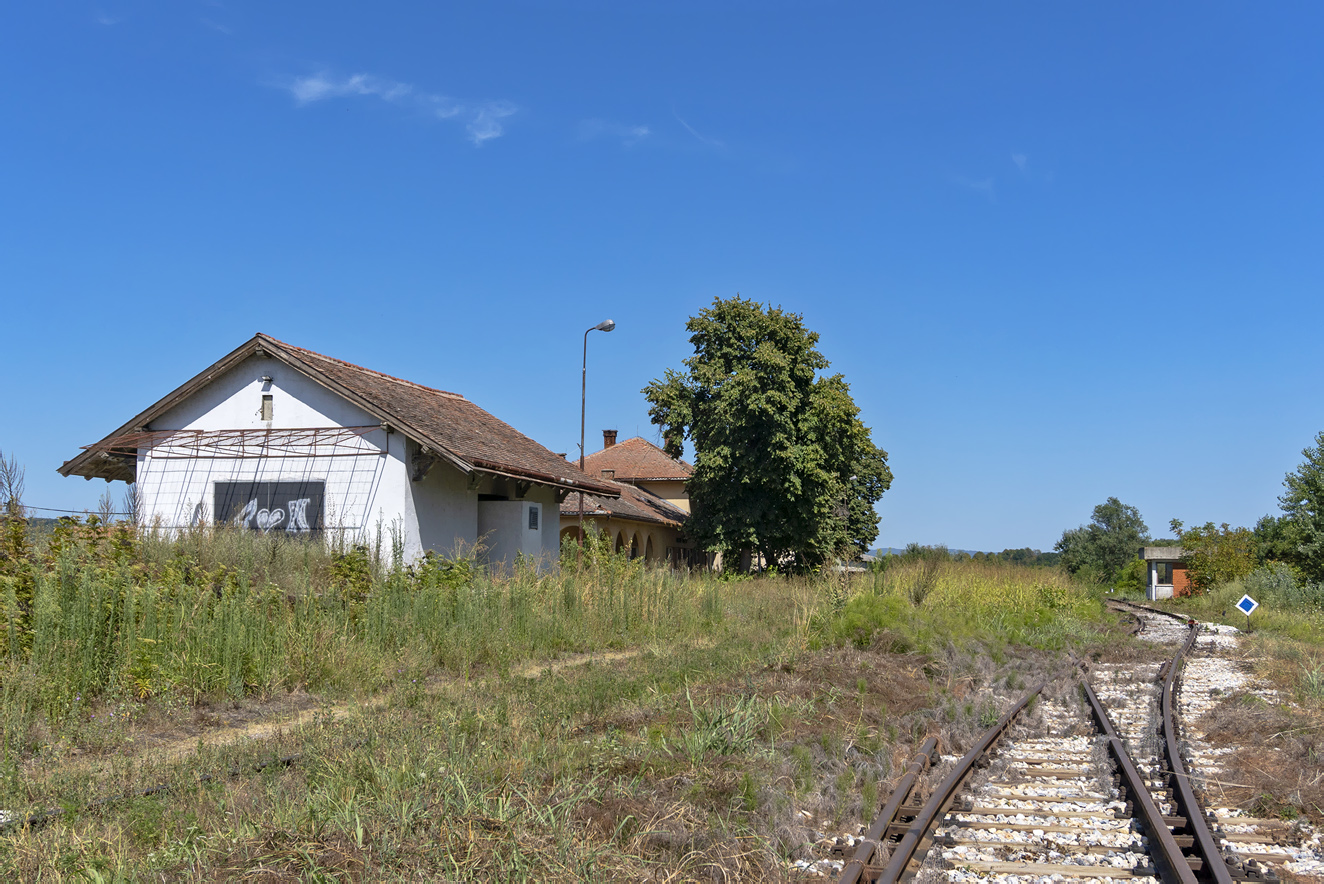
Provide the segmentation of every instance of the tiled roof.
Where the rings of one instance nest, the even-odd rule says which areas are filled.
[[[433,441],[472,465],[521,474],[532,473],[575,481],[583,478],[577,467],[458,394],[437,390],[354,365],[301,348],[283,345],[320,370],[323,374],[378,405],[402,423],[410,425],[426,435],[420,442]]]
[[[585,460],[585,470],[589,475],[600,476],[602,470],[614,470],[613,478],[619,481],[635,482],[639,481],[688,480],[693,472],[693,466],[683,461],[671,458],[664,450],[640,437],[633,437],[587,456]]]
[[[465,472],[473,470],[509,474],[565,489],[580,487],[612,497],[617,489],[603,480],[580,472],[577,467],[461,396],[428,387],[365,368],[259,334],[113,433],[60,468],[60,473],[120,478],[105,453],[114,437],[128,435],[202,387],[230,367],[258,352],[279,359],[359,406]]]
[[[613,482],[613,486],[619,491],[620,497],[616,499],[599,497],[592,494],[585,494],[583,506],[586,517],[605,516],[657,523],[679,528],[686,518],[687,513],[663,499],[643,489],[625,483]],[[560,508],[562,516],[577,516],[580,511],[579,493],[571,493],[563,501]]]

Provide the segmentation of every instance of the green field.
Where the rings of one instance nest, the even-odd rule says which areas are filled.
[[[211,529],[171,540],[119,526],[66,526],[33,542],[8,532],[4,562],[3,735],[0,805],[19,818],[56,811],[0,838],[0,874],[24,880],[784,880],[818,837],[849,830],[873,817],[887,784],[927,735],[940,734],[947,753],[959,750],[1042,672],[1069,676],[1081,658],[1124,652],[1131,640],[1101,604],[1102,589],[1077,586],[1055,569],[912,556],[870,574],[732,578],[649,569],[599,548],[542,577],[528,567],[496,579],[461,556],[403,567],[387,548],[330,551],[319,545]]]

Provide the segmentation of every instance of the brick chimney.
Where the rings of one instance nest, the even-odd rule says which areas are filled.
[[[603,430],[603,446],[604,450],[608,448],[612,447],[616,444],[617,434],[618,430],[612,429],[610,430]]]

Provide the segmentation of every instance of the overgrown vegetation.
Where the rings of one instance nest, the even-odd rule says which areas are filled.
[[[1040,669],[1046,650],[1087,647],[1107,631],[1095,598],[1054,570],[921,557],[854,578],[828,569],[818,576],[741,578],[652,570],[598,542],[567,549],[559,571],[540,574],[527,563],[498,579],[460,555],[404,564],[388,542],[344,550],[248,532],[206,528],[169,538],[94,519],[65,522],[36,542],[7,522],[4,565],[3,742],[0,806],[19,814],[56,807],[67,811],[45,829],[12,833],[0,842],[0,874],[13,878],[290,878],[504,880],[740,879],[782,877],[821,832],[870,819],[894,770],[930,732],[959,748]],[[211,733],[241,735],[244,718],[280,704],[307,712],[256,741],[213,738]],[[224,772],[293,752],[299,763],[231,777]],[[130,796],[97,812],[79,810],[95,798]],[[132,798],[133,791],[163,783],[175,790]]]
[[[929,655],[941,654],[944,647],[998,647],[1009,644],[1045,650],[1058,650],[1081,643],[1104,622],[1097,589],[1085,588],[1057,569],[1029,569],[1001,563],[952,560],[936,552],[901,558],[893,565],[875,571],[867,588],[845,602],[839,614],[826,620],[825,635],[863,647],[880,646],[891,652],[917,652]]]
[[[1150,539],[1148,528],[1136,507],[1121,503],[1116,497],[1110,497],[1102,504],[1095,507],[1089,524],[1066,530],[1055,545],[1055,549],[1061,556],[1061,562],[1068,572],[1088,583],[1113,583],[1127,563],[1136,559],[1139,548]]]
[[[697,463],[685,487],[693,505],[685,530],[702,549],[721,550],[729,564],[749,554],[803,572],[843,554],[858,555],[876,538],[879,517],[874,507],[893,481],[886,452],[874,444],[842,374],[821,374],[830,364],[816,347],[818,335],[804,327],[802,316],[738,297],[715,300],[686,323],[694,349],[682,373],[670,369],[642,391],[650,404],[650,420],[663,429],[668,454],[679,458],[685,437],[693,443]]]
[[[1302,450],[1303,461],[1296,469],[1285,476],[1284,483],[1285,493],[1278,499],[1284,516],[1273,532],[1283,547],[1288,561],[1312,580],[1324,580],[1324,430],[1315,436],[1315,445]]]
[[[1241,579],[1250,573],[1255,566],[1256,545],[1254,535],[1248,528],[1232,528],[1226,522],[1217,527],[1212,522],[1186,529],[1180,520],[1172,519],[1171,526],[1185,555],[1191,590],[1198,593],[1207,591],[1218,585]]]

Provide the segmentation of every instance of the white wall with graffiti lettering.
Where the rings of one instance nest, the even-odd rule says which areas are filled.
[[[476,519],[465,515],[468,498],[457,470],[434,470],[436,489],[412,488],[405,459],[406,441],[402,434],[383,429],[378,421],[355,405],[277,360],[255,356],[221,375],[155,420],[147,430],[203,431],[205,443],[188,447],[189,434],[179,434],[150,448],[140,448],[137,461],[137,484],[144,521],[169,530],[234,518],[250,529],[298,534],[321,529],[333,540],[374,543],[382,537],[388,551],[393,535],[403,543],[407,559],[415,558],[425,549],[419,517],[426,521],[427,547],[447,552],[458,539],[473,544]],[[242,430],[296,431],[311,428],[360,428],[326,442],[300,442],[301,433],[272,433],[276,442],[255,452],[251,443],[237,451],[219,431]],[[415,503],[416,489],[425,503],[421,514]],[[309,522],[308,515],[315,507],[319,524]],[[218,502],[231,511],[217,513]]]
[[[391,432],[361,408],[280,361],[254,355],[171,407],[143,430],[169,434],[137,449],[137,482],[140,513],[145,523],[169,531],[229,521],[251,530],[292,535],[320,533],[333,543],[381,545],[385,554],[398,542],[408,562],[430,549],[444,555],[471,552],[477,544],[494,566],[534,552],[549,567],[558,553],[557,519],[543,516],[536,528],[528,528],[528,503],[537,504],[541,513],[558,513],[556,489],[538,485],[522,489],[523,509],[511,508],[508,527],[481,516],[479,500],[514,494],[514,484],[490,475],[468,475],[440,460],[415,480],[410,464],[417,447],[400,432]]]

